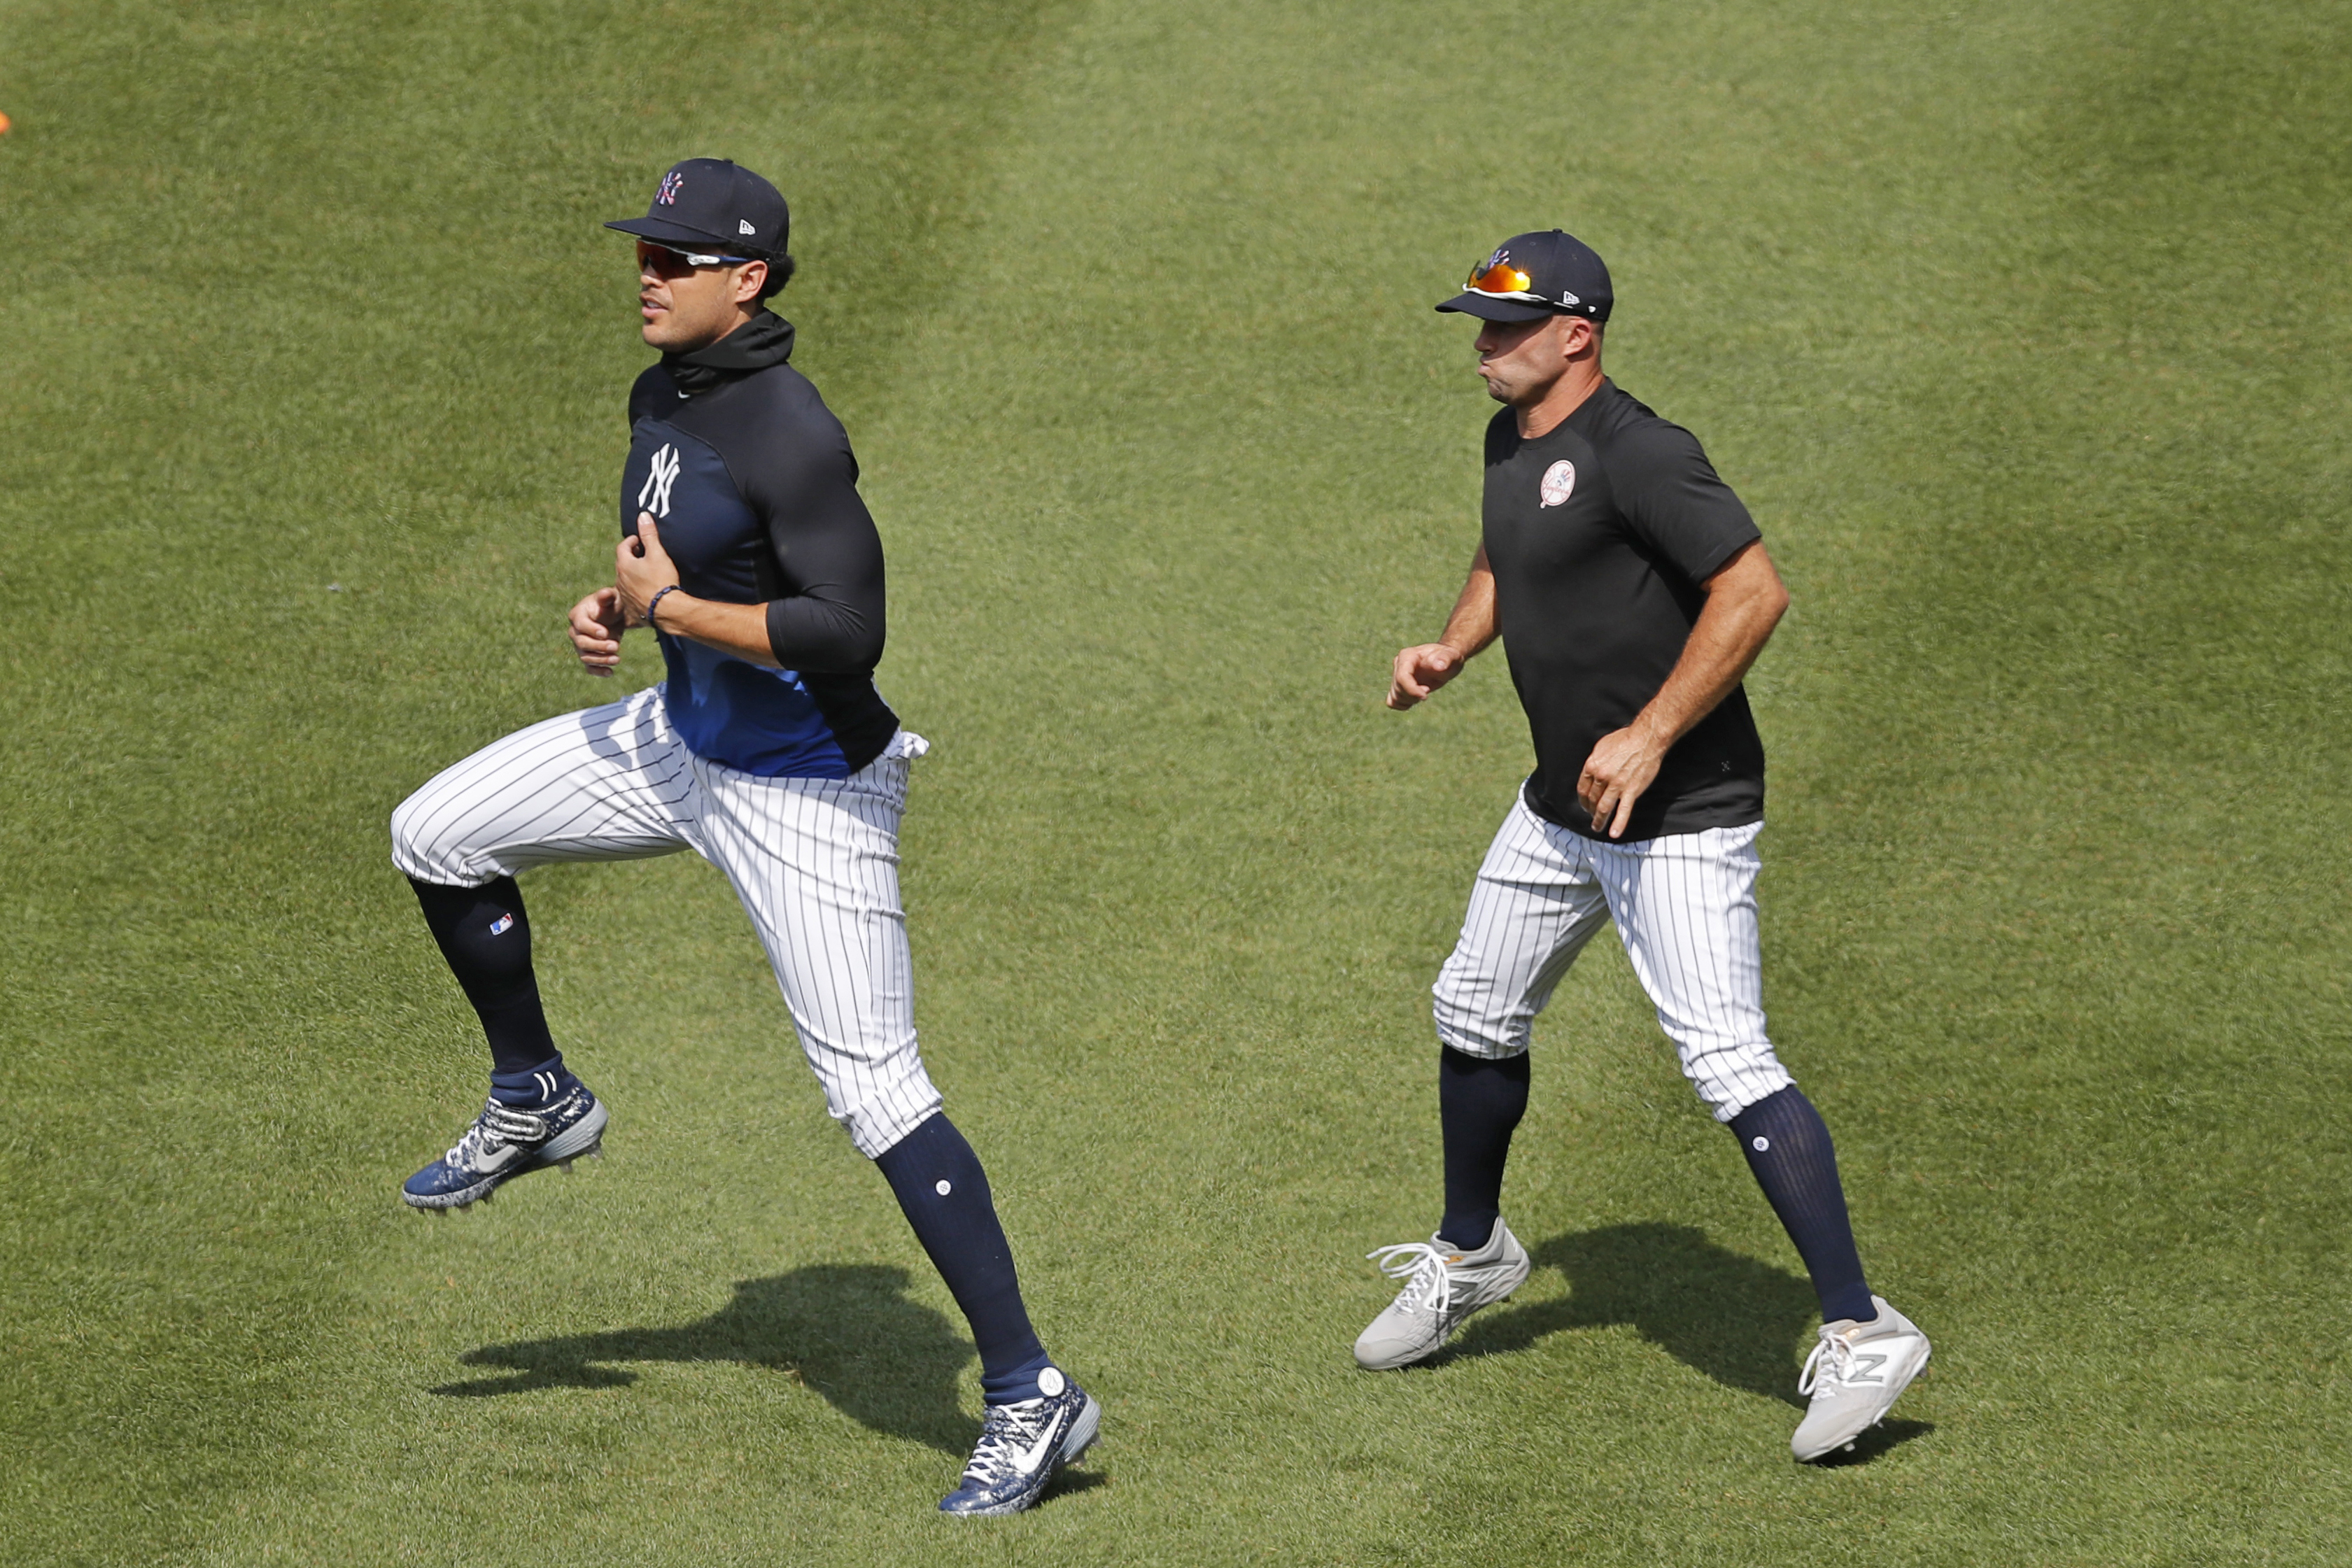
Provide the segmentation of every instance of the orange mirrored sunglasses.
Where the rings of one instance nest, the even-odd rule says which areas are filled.
[[[1531,291],[1531,279],[1529,275],[1506,262],[1482,262],[1474,264],[1465,286],[1466,290],[1495,295],[1526,294]]]

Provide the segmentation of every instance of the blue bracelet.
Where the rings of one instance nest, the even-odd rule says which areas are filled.
[[[646,615],[646,623],[658,632],[659,629],[655,621],[655,613],[664,596],[671,592],[678,591],[681,585],[674,583],[662,588],[649,600]]]

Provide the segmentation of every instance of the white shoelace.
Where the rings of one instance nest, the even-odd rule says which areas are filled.
[[[1394,1306],[1410,1312],[1425,1304],[1430,1312],[1443,1318],[1451,1303],[1451,1277],[1446,1260],[1456,1255],[1426,1241],[1390,1245],[1365,1255],[1377,1262],[1385,1275],[1407,1281]]]
[[[1046,1401],[1039,1400],[988,1406],[981,1437],[964,1472],[965,1479],[989,1486],[1012,1475],[1021,1473],[1016,1455],[1034,1443],[1040,1427],[1035,1417],[1046,1414]]]
[[[477,1169],[477,1157],[499,1144],[536,1141],[545,1135],[546,1121],[543,1116],[519,1112],[494,1100],[488,1103],[483,1113],[445,1156],[450,1164],[467,1169]]]
[[[1820,1332],[1819,1339],[1801,1370],[1798,1391],[1801,1396],[1812,1396],[1818,1388],[1828,1393],[1842,1385],[1851,1370],[1853,1350],[1851,1341],[1825,1325]]]

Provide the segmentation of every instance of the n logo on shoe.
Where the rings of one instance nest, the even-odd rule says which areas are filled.
[[[1856,1354],[1853,1360],[1852,1369],[1843,1381],[1850,1385],[1882,1385],[1885,1380],[1878,1373],[1890,1358],[1885,1355],[1871,1354]]]

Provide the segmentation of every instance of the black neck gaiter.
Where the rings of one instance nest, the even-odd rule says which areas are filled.
[[[690,395],[704,392],[735,376],[766,369],[788,361],[795,342],[793,324],[763,308],[749,321],[706,348],[680,355],[664,354],[663,361],[679,392]]]

